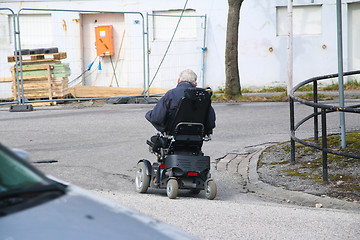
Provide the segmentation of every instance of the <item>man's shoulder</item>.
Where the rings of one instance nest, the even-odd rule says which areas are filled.
[[[169,97],[174,95],[178,95],[179,93],[183,93],[184,91],[183,87],[180,87],[178,86],[174,88],[169,90],[165,95],[165,96]]]
[[[175,88],[168,90],[163,97],[164,100],[169,99],[167,98],[171,98],[172,94],[173,95],[176,88]]]
[[[164,95],[164,99],[180,98],[184,95],[184,91],[193,85],[190,84],[185,82],[180,82],[176,87],[171,89]]]
[[[177,90],[177,88],[173,88],[171,89],[166,92],[166,94],[170,94]]]

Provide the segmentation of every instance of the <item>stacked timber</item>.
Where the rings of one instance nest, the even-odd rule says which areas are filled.
[[[27,64],[34,64],[44,62],[44,63],[53,62],[57,63],[62,59],[68,58],[67,57],[67,53],[65,52],[61,52],[59,53],[50,53],[36,54],[22,55],[22,64],[26,65]],[[16,57],[14,56],[8,56],[8,62],[15,62]],[[18,58],[19,60],[19,55]]]
[[[38,54],[22,55],[22,68],[23,72],[22,75],[23,85],[21,84],[21,79],[20,68],[18,68],[19,77],[20,95],[23,87],[24,91],[24,96],[28,99],[32,99],[36,100],[41,99],[45,99],[64,98],[70,94],[68,87],[68,77],[71,73],[68,63],[61,63],[60,60],[66,58],[66,52],[54,53]],[[13,99],[18,99],[18,88],[16,74],[16,68],[14,65],[11,69],[13,79],[12,88],[12,93]],[[8,62],[15,62],[15,56],[8,56]]]
[[[75,87],[69,89],[72,96],[76,98],[102,97],[107,97],[128,96],[138,96],[143,94],[144,90],[143,88],[129,88],[111,87],[89,86],[73,86]],[[150,91],[150,95],[163,95],[170,89],[151,88]]]

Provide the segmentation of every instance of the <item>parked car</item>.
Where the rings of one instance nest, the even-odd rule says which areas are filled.
[[[96,196],[78,187],[62,183],[47,176],[31,165],[29,161],[25,160],[24,154],[19,151],[15,152],[0,144],[0,240],[7,239],[62,239],[107,239],[189,239],[195,239],[194,237],[176,228],[144,215]]]

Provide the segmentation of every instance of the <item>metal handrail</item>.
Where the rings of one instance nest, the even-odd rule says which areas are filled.
[[[360,113],[360,104],[350,106],[346,107],[341,107],[333,105],[322,104],[318,103],[318,92],[317,81],[331,78],[338,77],[338,74],[331,74],[322,76],[314,77],[304,81],[295,86],[291,91],[289,95],[290,99],[290,125],[291,147],[291,162],[295,162],[295,141],[296,141],[306,146],[314,148],[322,151],[323,179],[324,182],[328,181],[328,177],[327,154],[329,153],[346,157],[360,159],[360,155],[343,152],[338,151],[327,147],[327,139],[326,118],[326,114],[334,112]],[[322,142],[321,146],[311,142],[306,141],[295,136],[295,134],[297,129],[304,123],[309,120],[313,118],[314,120],[314,140],[318,142],[318,116],[321,115]],[[303,104],[314,108],[314,112],[301,120],[295,125],[295,114],[294,103],[295,101],[299,102]],[[300,88],[305,85],[313,82],[313,96],[314,98],[313,102],[303,99],[299,97],[295,96],[295,92]],[[343,72],[343,76],[348,76],[358,74],[360,74],[360,70],[358,71]],[[317,109],[321,109],[320,111]]]

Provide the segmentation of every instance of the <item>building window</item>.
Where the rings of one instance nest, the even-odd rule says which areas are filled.
[[[309,6],[293,6],[293,35],[321,35],[322,31],[322,20],[321,5],[313,5]],[[277,36],[286,36],[288,33],[288,18],[287,7],[277,7]]]
[[[180,10],[171,10],[167,11],[153,11],[153,34],[154,32],[153,39],[156,40],[167,40],[171,39],[177,24],[182,11]],[[196,17],[183,17],[186,16],[195,16],[195,10],[185,10],[182,18],[174,38],[175,40],[179,40],[196,39],[197,35],[196,23],[197,19]]]

